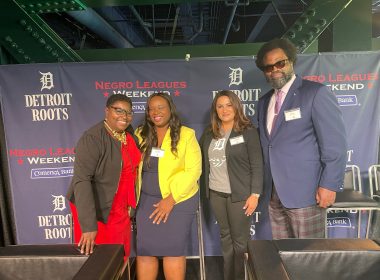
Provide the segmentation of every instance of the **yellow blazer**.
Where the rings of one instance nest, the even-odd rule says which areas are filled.
[[[198,182],[197,182],[201,174],[201,153],[199,145],[196,138],[194,130],[184,126],[181,126],[180,139],[177,145],[178,156],[175,156],[171,151],[170,127],[167,131],[163,140],[161,147],[164,151],[163,157],[160,157],[158,161],[158,168],[159,186],[163,199],[171,194],[176,202],[177,203],[184,201],[195,195],[199,188]],[[142,169],[143,161],[141,161],[139,167],[138,176],[136,184],[136,199],[138,203],[140,197],[142,178]],[[141,146],[142,140],[140,133],[140,129],[137,129],[135,133]]]

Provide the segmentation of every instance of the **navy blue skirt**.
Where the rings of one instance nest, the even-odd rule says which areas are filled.
[[[184,256],[187,245],[190,239],[191,225],[194,220],[199,201],[198,193],[189,199],[175,205],[169,216],[168,220],[164,223],[162,222],[158,225],[153,223],[153,219],[148,218],[156,208],[152,205],[159,202],[162,198],[158,181],[158,159],[151,156],[149,169],[144,164],[142,178],[142,189],[136,215],[137,239],[137,256]]]

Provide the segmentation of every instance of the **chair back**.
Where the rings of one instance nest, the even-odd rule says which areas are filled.
[[[362,192],[361,179],[360,170],[358,166],[356,165],[347,165],[346,168],[344,179],[344,189],[357,191]]]
[[[374,165],[370,166],[369,171],[370,193],[372,198],[376,198],[380,199],[380,165],[376,164],[378,165]]]
[[[344,280],[378,280],[380,273],[380,245],[375,241],[367,239],[337,239],[292,239],[270,240],[253,240],[249,241],[247,246],[248,252],[248,279],[263,280],[305,280],[318,280],[322,279],[327,280],[335,279]]]

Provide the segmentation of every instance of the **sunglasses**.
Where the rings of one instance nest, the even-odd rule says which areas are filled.
[[[277,69],[281,69],[285,67],[287,61],[288,63],[289,59],[283,59],[285,60],[281,60],[273,64],[261,66],[260,69],[264,72],[268,73],[273,71],[276,66]]]
[[[131,117],[129,116],[133,116],[134,112],[132,111],[127,111],[123,109],[118,107],[110,106],[110,108],[114,109],[116,113],[116,114],[120,116],[125,115]]]

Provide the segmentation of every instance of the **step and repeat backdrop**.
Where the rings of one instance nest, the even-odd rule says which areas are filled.
[[[195,129],[199,138],[209,121],[209,111],[213,98],[217,91],[226,89],[233,90],[242,101],[245,113],[256,123],[256,106],[259,98],[269,90],[263,75],[255,65],[253,57],[230,57],[225,58],[121,62],[10,65],[0,66],[0,93],[7,147],[18,244],[34,244],[69,243],[71,239],[70,224],[70,208],[65,197],[73,172],[76,142],[85,130],[104,118],[105,100],[112,94],[124,94],[132,98],[134,114],[134,128],[142,122],[146,101],[149,95],[158,91],[169,93],[173,98],[184,124]],[[296,73],[304,78],[326,84],[335,93],[342,110],[348,134],[348,164],[359,165],[365,182],[368,166],[377,163],[380,123],[380,87],[379,82],[380,52],[353,52],[349,53],[331,53],[312,55],[300,55],[296,67]],[[204,199],[202,219],[205,251],[206,255],[220,255],[219,230],[207,201]],[[332,214],[327,221],[331,237],[354,237],[357,229],[355,213],[338,212]],[[269,193],[260,198],[259,208],[252,218],[251,239],[270,239],[271,235],[267,209]],[[197,226],[194,222],[193,238],[189,242],[189,255],[198,255]]]

